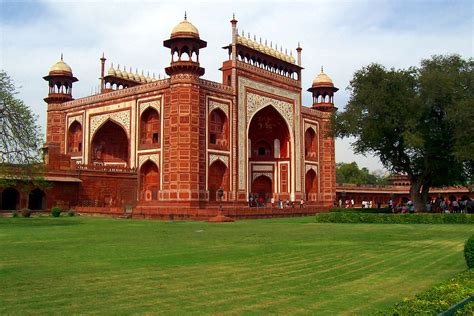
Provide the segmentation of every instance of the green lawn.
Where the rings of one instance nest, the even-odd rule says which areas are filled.
[[[466,269],[462,251],[465,240],[474,232],[474,225],[318,224],[313,222],[313,217],[271,220],[253,220],[219,224],[202,222],[122,220],[85,217],[42,218],[0,218],[0,314],[67,314],[71,313],[120,314],[142,313],[159,314],[206,313],[229,314],[275,313],[284,314],[365,314],[373,312],[420,292]]]

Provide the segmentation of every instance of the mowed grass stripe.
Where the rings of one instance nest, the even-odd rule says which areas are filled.
[[[314,271],[313,273],[305,274],[301,274],[291,278],[283,278],[288,284],[284,285],[282,281],[266,282],[255,282],[260,285],[254,292],[258,293],[258,297],[265,297],[270,294],[281,292],[285,293],[286,295],[299,294],[305,296],[303,292],[307,292],[318,284],[324,284],[332,277],[324,278],[317,278],[318,272]],[[344,273],[338,273],[338,279],[343,281],[352,282],[353,279],[359,280],[361,276],[366,274],[365,269],[369,269],[374,266],[378,266],[379,262],[375,262],[366,266],[360,265],[365,261],[360,261],[355,266],[362,266],[357,269],[349,269],[349,271]],[[251,305],[247,304],[242,304],[244,307],[238,310],[245,312],[246,311],[251,311],[260,306],[261,302],[257,301],[256,304]],[[259,291],[258,289],[269,285],[271,289],[280,289],[276,291]],[[273,301],[275,302],[263,304],[267,306],[278,304],[278,301]],[[240,301],[243,297],[237,297],[233,296],[233,299]],[[341,275],[347,276],[347,278],[341,279]],[[248,288],[244,286],[243,290],[248,290]],[[422,256],[421,252],[417,257]],[[296,282],[296,285],[290,285]],[[411,258],[414,260],[417,258]],[[337,270],[339,267],[335,267]],[[406,263],[408,266],[409,262]],[[315,281],[317,282],[310,282]]]
[[[0,239],[0,247],[8,254],[4,261],[0,255],[0,277],[9,280],[7,288],[0,291],[11,298],[5,308],[0,306],[0,313],[16,313],[29,312],[52,313],[54,306],[67,313],[98,313],[102,314],[207,312],[216,313],[239,311],[244,303],[252,306],[247,312],[280,313],[300,309],[302,304],[315,311],[327,309],[333,313],[348,310],[344,303],[328,304],[335,297],[334,286],[338,284],[361,299],[366,310],[380,307],[381,302],[367,305],[366,292],[353,290],[351,286],[364,284],[380,289],[377,285],[386,281],[399,288],[404,285],[382,271],[384,269],[395,274],[417,275],[420,265],[432,260],[431,274],[416,283],[420,290],[438,277],[448,277],[450,272],[462,270],[462,264],[457,264],[463,242],[473,230],[472,226],[428,225],[340,225],[310,224],[312,218],[239,222],[228,225],[209,225],[193,222],[174,224],[160,222],[99,220],[88,218],[79,218],[80,225],[56,226],[49,232],[47,223],[41,222],[27,238],[22,234],[26,229],[0,223],[2,230],[6,229],[8,238]],[[41,243],[9,245],[8,241],[16,238],[46,240],[62,237],[64,247],[56,249],[58,243],[52,243],[42,249],[35,248]],[[119,232],[133,238],[114,240],[109,234]],[[28,282],[34,294],[27,299],[23,299]],[[34,272],[28,271],[32,266],[24,260],[34,256]],[[16,270],[4,265],[11,261],[19,263]],[[98,246],[86,248],[81,246],[95,240]],[[242,302],[226,299],[225,295],[241,298]],[[453,254],[442,259],[438,254],[446,252]],[[404,254],[413,257],[408,264],[403,258]],[[69,258],[85,258],[80,262],[68,261]],[[327,288],[326,292],[312,293],[319,288]],[[44,286],[40,284],[49,278],[55,278]],[[195,234],[204,227],[206,234]],[[425,245],[429,250],[418,253]],[[153,240],[144,245],[141,240]],[[53,269],[60,262],[61,269]],[[27,222],[33,226],[39,222]]]
[[[282,286],[278,284],[280,281],[268,282],[264,281],[265,278],[255,280],[250,278],[248,280],[249,283],[257,284],[253,288],[245,285],[241,286],[236,286],[236,288],[242,289],[242,292],[247,292],[252,289],[261,287],[262,284],[266,286],[270,286],[270,288],[282,288]],[[236,296],[236,291],[232,291],[229,293],[224,292],[219,296],[226,296],[226,294],[230,294],[227,296],[232,296],[235,300],[244,302],[245,297],[246,299],[250,295],[245,295],[244,297],[240,296]],[[301,279],[309,278],[309,274],[301,274],[297,271],[291,271],[298,274],[298,276],[291,278],[281,278],[284,280],[291,280],[291,279],[299,281],[298,283],[303,283]],[[268,272],[270,272],[267,274],[272,276],[267,279],[274,279],[274,275],[271,271],[265,271]],[[252,291],[264,295],[270,292],[256,291]],[[213,304],[221,304],[223,301],[216,300],[218,301],[213,300]],[[289,288],[283,288],[283,292],[290,293]],[[206,296],[212,296],[213,294],[206,290]],[[334,269],[338,269],[337,265]],[[379,263],[374,263],[375,266]],[[229,303],[229,300],[226,302]],[[311,267],[308,269],[312,269]],[[319,271],[315,271],[316,273]],[[241,285],[242,281],[239,285]],[[266,272],[262,271],[264,273]]]

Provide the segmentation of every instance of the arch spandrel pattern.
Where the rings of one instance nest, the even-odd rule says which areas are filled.
[[[229,165],[229,157],[225,155],[222,155],[213,154],[209,155],[209,166],[211,166],[214,161],[219,160],[223,162],[228,169]]]
[[[210,113],[214,110],[217,109],[221,109],[225,114],[228,120],[229,118],[229,105],[211,100],[209,102],[209,106],[208,113]]]
[[[315,172],[317,176],[318,174],[318,168],[317,164],[306,164],[305,169],[305,173],[306,173],[310,170],[316,171]]]
[[[130,138],[130,112],[128,109],[123,111],[91,116],[90,123],[90,137],[92,138],[100,126],[105,122],[110,119],[115,122],[121,125],[124,129],[128,137]]]
[[[308,129],[309,128],[313,129],[313,130],[316,134],[317,136],[318,134],[318,125],[315,123],[305,121],[304,126],[304,131],[305,133]]]
[[[266,106],[271,105],[278,111],[287,122],[291,135],[293,124],[293,108],[292,104],[283,101],[268,97],[259,95],[252,93],[247,93],[247,121],[250,122],[254,114]]]
[[[140,103],[140,117],[146,109],[150,107],[154,109],[158,112],[159,115],[161,115],[161,102],[160,100],[157,100],[153,101]]]
[[[155,154],[150,154],[140,155],[139,158],[139,162],[138,167],[141,168],[141,167],[146,161],[150,160],[155,163],[159,168],[160,165],[159,154],[157,153]]]
[[[69,129],[73,122],[76,121],[83,127],[83,118],[82,114],[80,115],[69,116],[67,119],[67,128]]]
[[[261,176],[265,176],[268,177],[273,183],[273,173],[271,172],[254,172],[252,178],[252,182],[256,179]]]

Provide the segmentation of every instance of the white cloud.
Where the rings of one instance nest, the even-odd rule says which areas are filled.
[[[335,98],[338,107],[343,108],[349,97],[346,89],[354,71],[371,62],[377,62],[390,67],[407,67],[418,64],[420,60],[433,54],[458,53],[467,57],[472,56],[472,18],[463,19],[473,8],[468,2],[445,3],[443,10],[439,10],[440,4],[423,1],[397,4],[385,1],[302,1],[290,2],[276,1],[209,2],[99,1],[47,1],[31,4],[42,6],[41,14],[25,19],[18,11],[18,19],[11,18],[0,24],[0,68],[5,69],[21,87],[19,96],[40,116],[40,123],[44,126],[47,108],[42,100],[47,94],[47,84],[41,79],[62,53],[79,81],[74,86],[73,93],[76,98],[88,95],[97,86],[100,68],[99,58],[103,51],[108,59],[107,68],[112,61],[116,65],[131,67],[162,74],[170,59],[169,52],[162,44],[176,24],[181,21],[186,9],[190,21],[198,27],[202,38],[208,42],[208,47],[200,54],[202,66],[206,68],[206,79],[221,81],[221,75],[218,69],[228,54],[220,48],[229,43],[231,30],[229,21],[235,11],[239,29],[257,36],[292,50],[295,57],[296,44],[300,41],[303,48],[303,102],[309,106],[310,96],[306,91],[322,65],[340,89]],[[371,170],[381,168],[378,158],[355,156],[349,146],[349,141],[337,140],[336,161],[355,161]],[[409,6],[404,10],[403,5]]]

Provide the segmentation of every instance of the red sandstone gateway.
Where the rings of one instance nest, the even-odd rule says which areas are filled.
[[[59,204],[85,212],[123,213],[124,208],[134,217],[207,218],[217,214],[219,202],[216,193],[219,188],[223,189],[222,201],[225,215],[236,217],[255,217],[310,213],[331,207],[335,198],[335,169],[334,138],[324,136],[334,109],[333,96],[337,89],[330,78],[321,70],[308,90],[313,96],[312,107],[302,106],[301,67],[301,47],[297,47],[297,60],[287,52],[237,32],[237,20],[231,19],[231,43],[225,47],[230,58],[222,63],[222,83],[201,79],[205,72],[199,61],[201,50],[208,44],[200,38],[198,29],[186,19],[172,29],[170,38],[164,41],[164,46],[170,50],[170,64],[165,70],[169,77],[162,79],[151,78],[143,73],[113,66],[105,73],[105,57],[101,58],[101,90],[99,94],[75,100],[72,96],[72,84],[77,81],[70,68],[61,58],[44,78],[49,84],[49,94],[45,99],[47,106],[46,178],[55,184],[43,197],[42,208]],[[270,208],[271,197],[276,201],[306,201],[303,208]],[[248,208],[249,197],[257,201],[260,207]],[[23,205],[29,196],[20,196],[17,203]]]

